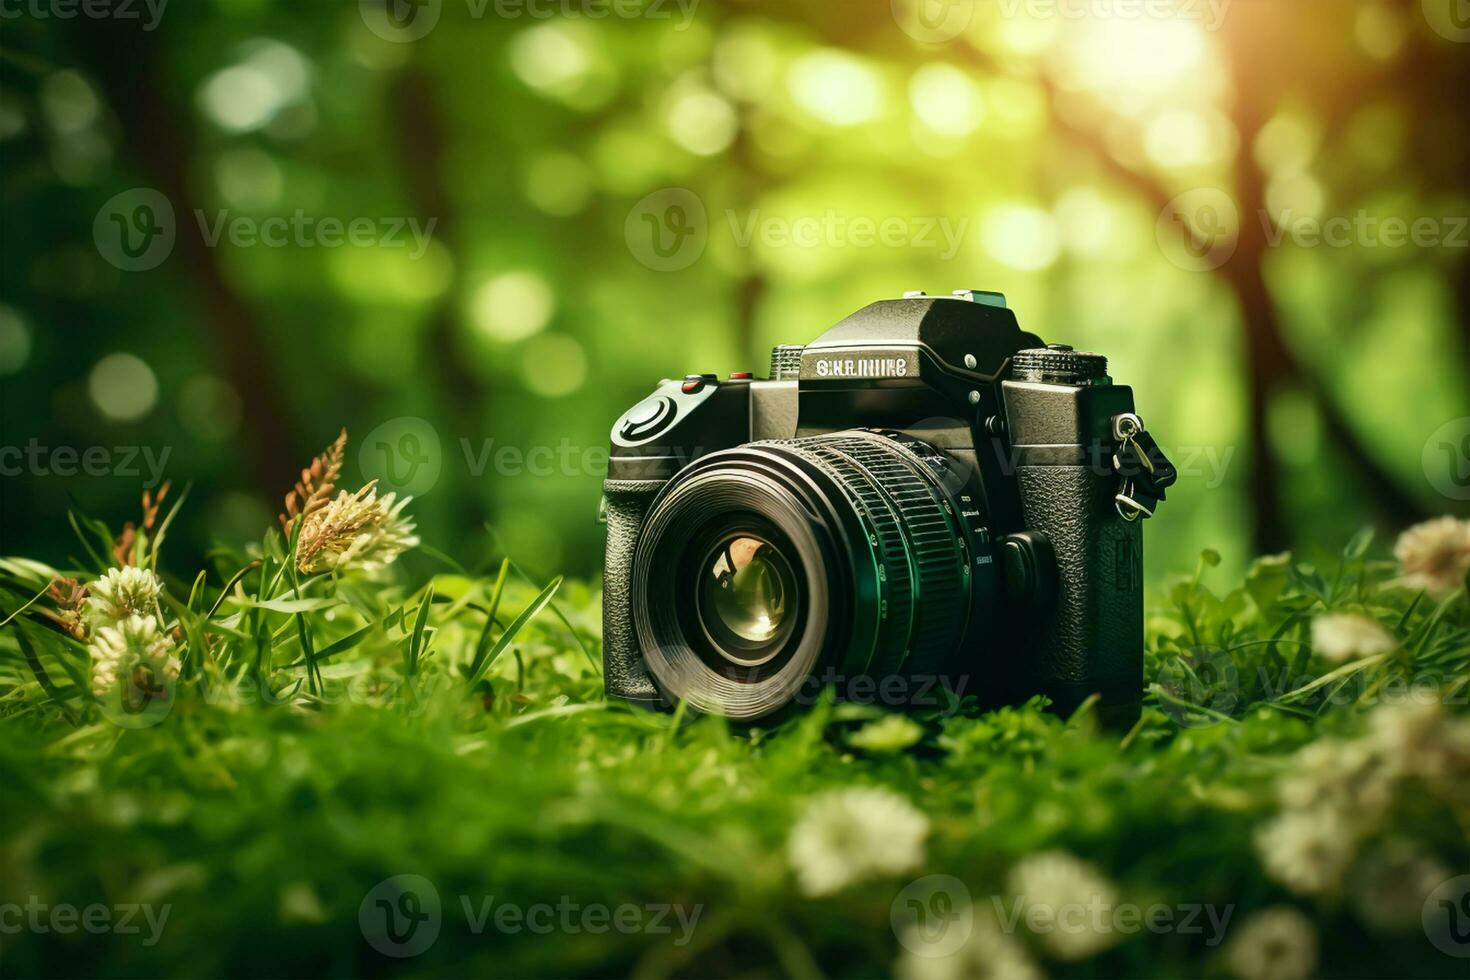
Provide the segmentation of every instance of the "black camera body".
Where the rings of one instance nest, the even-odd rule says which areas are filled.
[[[615,423],[605,492],[604,671],[608,695],[657,709],[678,704],[748,722],[779,715],[833,687],[839,698],[935,707],[942,688],[994,706],[1041,694],[1066,713],[1096,694],[1108,716],[1136,716],[1142,692],[1142,524],[1175,476],[1135,414],[1131,388],[1111,383],[1103,356],[1052,346],[1023,331],[999,294],[965,290],[943,298],[914,294],[873,304],[846,318],[809,345],[776,348],[770,377],[697,375],[666,381]]]

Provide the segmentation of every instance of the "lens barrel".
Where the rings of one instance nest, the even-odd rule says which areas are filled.
[[[824,684],[862,677],[912,679],[949,673],[973,620],[995,589],[990,555],[980,555],[948,486],[935,471],[940,452],[920,442],[869,430],[851,430],[804,439],[754,443],[705,456],[673,478],[650,509],[633,562],[633,614],[640,647],[655,682],[670,700],[685,700],[694,708],[747,721],[771,715],[794,701],[815,698]],[[735,573],[773,577],[759,585],[757,609],[778,625],[768,630],[730,629],[730,622],[753,601],[719,589],[758,589],[730,578],[711,584],[711,577]],[[736,570],[743,559],[756,571]]]

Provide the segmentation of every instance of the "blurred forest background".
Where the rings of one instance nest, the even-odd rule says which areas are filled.
[[[0,441],[0,528],[5,551],[65,562],[70,504],[120,527],[166,451],[166,477],[194,486],[171,551],[258,538],[302,465],[347,426],[353,437],[348,473],[411,492],[424,541],[464,561],[483,553],[485,524],[528,571],[594,574],[603,533],[594,520],[610,423],[663,376],[764,368],[771,344],[805,341],[862,304],[909,290],[1000,289],[1030,331],[1105,354],[1185,476],[1149,536],[1149,574],[1190,569],[1199,548],[1216,547],[1236,570],[1257,550],[1340,542],[1360,523],[1397,527],[1423,514],[1466,511],[1470,485],[1470,21],[1464,0],[688,0],[193,0],[90,3],[110,16],[88,16],[80,0],[4,0],[0,5]],[[1333,241],[1315,241],[1311,224],[1345,219]]]

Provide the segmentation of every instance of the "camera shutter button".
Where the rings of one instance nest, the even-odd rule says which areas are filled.
[[[654,396],[633,407],[624,417],[618,431],[619,437],[626,441],[637,441],[654,435],[666,428],[675,415],[675,404],[673,399],[667,396]]]

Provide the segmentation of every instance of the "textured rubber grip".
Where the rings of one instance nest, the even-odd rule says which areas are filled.
[[[640,481],[608,480],[604,482],[605,513],[607,524],[607,543],[604,565],[603,620],[603,655],[605,690],[609,696],[651,706],[660,705],[662,700],[640,656],[631,607],[633,561],[641,530],[650,504],[665,482],[654,480]]]

